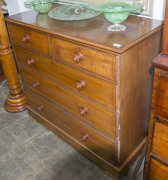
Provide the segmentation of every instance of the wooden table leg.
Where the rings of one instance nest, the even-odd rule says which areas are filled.
[[[23,94],[22,88],[21,88],[17,73],[15,65],[13,58],[12,51],[10,48],[10,44],[9,42],[7,33],[5,23],[3,19],[3,16],[1,8],[0,9],[0,59],[3,69],[8,85],[9,90],[9,94],[6,99],[4,106],[5,110],[9,112],[18,112],[22,111],[26,109],[27,102],[25,97]]]

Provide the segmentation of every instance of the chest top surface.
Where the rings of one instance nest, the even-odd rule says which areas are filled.
[[[159,31],[162,27],[163,21],[155,20],[147,18],[135,16],[129,16],[126,21],[121,24],[126,25],[126,30],[119,32],[111,32],[107,30],[107,27],[112,24],[106,20],[103,14],[91,19],[84,20],[78,21],[61,21],[55,20],[51,18],[46,14],[38,14],[33,10],[29,11],[10,16],[6,20],[6,21],[15,23],[19,24],[39,30],[43,31],[47,33],[56,35],[71,39],[77,41],[100,47],[101,48],[114,51],[114,52],[121,53],[141,41],[142,41],[148,37],[153,33]]]

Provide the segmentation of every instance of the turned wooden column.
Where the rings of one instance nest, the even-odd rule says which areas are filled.
[[[22,88],[21,88],[18,77],[15,65],[13,58],[12,51],[10,48],[10,44],[9,42],[5,24],[3,18],[3,16],[1,8],[0,9],[0,59],[7,81],[9,90],[9,94],[6,99],[4,106],[5,110],[9,112],[18,112],[22,111],[26,109],[27,102],[25,97],[23,94]]]

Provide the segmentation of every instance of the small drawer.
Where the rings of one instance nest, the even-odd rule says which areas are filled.
[[[116,109],[116,85],[113,84],[102,80],[95,77],[87,74],[83,72],[79,71],[61,63],[55,61],[53,62],[52,60],[36,54],[29,50],[27,50],[18,46],[14,45],[14,48],[17,59],[17,63],[18,62],[35,71],[37,71],[71,88],[77,92],[79,92],[88,96],[113,109]]]
[[[116,56],[115,56],[111,54],[107,53],[91,48],[90,48],[73,43],[59,39],[55,38],[52,38],[52,50],[53,56],[54,56],[58,59],[66,61],[73,65],[80,67],[92,72],[108,78],[112,80],[116,80]]]
[[[24,45],[35,49],[41,51],[45,53],[50,54],[49,46],[48,42],[48,38],[47,35],[43,34],[39,32],[33,31],[28,28],[23,27],[19,26],[15,26],[15,25],[9,23],[8,25],[8,29],[10,36],[11,40],[13,41]]]
[[[93,128],[92,128],[69,115],[60,109],[59,109],[54,105],[45,99],[32,92],[33,91],[25,87],[25,94],[28,100],[28,106],[33,110],[48,120],[53,124],[74,138],[97,154],[102,157],[109,162],[115,164],[115,144],[117,142],[111,139],[107,138],[99,133]]]
[[[149,173],[149,180],[167,180],[168,178],[168,166],[165,165],[164,162],[161,162],[152,158],[151,159]]]
[[[69,112],[80,118],[85,122],[100,130],[107,134],[113,136],[111,137],[116,137],[116,114],[111,112],[100,106],[92,102],[86,98],[81,97],[75,94],[56,84],[51,82],[40,76],[38,76],[30,71],[26,69],[21,66],[19,66],[20,71],[21,75],[24,85],[30,88],[34,91],[38,93],[56,104],[60,106]]]
[[[154,135],[153,137],[152,152],[155,154],[168,162],[168,124],[159,122],[156,121],[155,124]]]

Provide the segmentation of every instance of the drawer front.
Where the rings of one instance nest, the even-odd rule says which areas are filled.
[[[163,123],[159,122],[156,121],[155,124],[154,135],[153,139],[152,152],[155,153],[155,154],[168,162],[168,124]]]
[[[53,63],[53,61],[49,59],[22,48],[13,45],[17,59],[18,62],[23,64],[31,69],[39,72],[46,75],[47,76],[54,79],[59,82],[68,86],[74,90],[81,93],[86,95],[113,109],[116,109],[116,87],[115,85],[89,75],[85,73],[79,71],[68,66],[55,61]]]
[[[52,38],[52,52],[55,57],[61,60],[67,61],[73,65],[83,68],[87,70],[103,76],[113,80],[116,80],[116,56],[94,49],[90,48],[66,41],[60,39]],[[74,62],[77,61],[78,61],[79,59],[79,62]],[[81,57],[82,54],[82,59]]]
[[[150,167],[149,176],[149,180],[167,180],[168,178],[168,166],[167,166],[160,162],[152,158],[151,157]]]
[[[168,120],[168,76],[161,74],[160,73],[159,79],[159,83],[157,95],[156,108],[156,115],[166,119]]]
[[[115,162],[115,141],[106,138],[97,132],[97,131],[81,122],[59,109],[54,105],[45,99],[32,92],[33,91],[26,88],[25,89],[25,94],[28,100],[28,106],[42,116],[49,120],[50,122],[58,127],[64,131],[68,134],[76,139],[81,143],[86,146],[94,152],[102,157],[109,162],[114,164]]]
[[[116,115],[110,111],[107,110],[91,102],[85,98],[80,97],[65,89],[33,73],[20,66],[20,71],[23,81],[24,84],[35,91],[36,92],[43,96],[52,101],[56,104],[59,105],[71,113],[81,118],[83,121],[88,123],[100,130],[114,137],[116,136]]]
[[[8,29],[10,36],[11,40],[16,42],[27,46],[43,52],[49,54],[50,54],[49,46],[48,42],[48,38],[47,35],[43,34],[42,33],[30,30],[30,29],[19,26],[15,26],[15,25],[9,23],[8,25]]]

